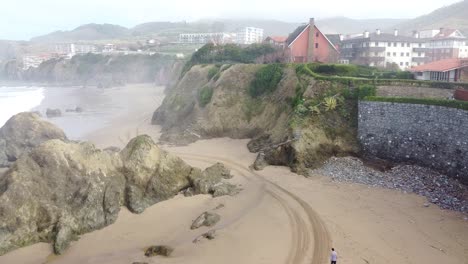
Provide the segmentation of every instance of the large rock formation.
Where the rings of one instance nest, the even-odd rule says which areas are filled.
[[[78,235],[98,229],[113,223],[117,217],[121,206],[126,206],[133,212],[139,213],[149,206],[172,197],[184,189],[192,186],[191,174],[199,169],[192,168],[180,159],[158,148],[149,136],[137,136],[120,152],[99,150],[92,144],[84,142],[67,142],[57,139],[47,141],[21,156],[0,179],[0,255],[19,247],[42,241],[47,242],[54,241],[54,249],[57,254],[61,254]],[[219,172],[218,181],[209,181],[215,185],[219,185],[222,178],[230,173],[220,164],[208,169],[208,173],[201,172],[202,176]]]
[[[6,167],[11,165],[23,153],[29,151],[43,142],[52,139],[56,139],[67,140],[64,132],[52,124],[41,119],[40,116],[34,113],[25,112],[16,115],[9,119],[6,123],[0,130],[0,167]]]
[[[355,110],[347,106],[335,111],[313,115],[306,107],[318,103],[319,99],[331,91],[345,88],[342,84],[325,81],[319,81],[297,73],[294,67],[285,66],[282,78],[275,90],[258,97],[252,97],[248,92],[257,72],[266,65],[242,64],[218,66],[212,65],[194,65],[168,93],[160,107],[155,111],[152,121],[162,127],[161,140],[176,144],[190,143],[203,138],[229,137],[234,138],[252,138],[248,146],[250,151],[263,153],[255,167],[259,170],[268,164],[290,166],[293,171],[306,174],[309,168],[316,168],[333,155],[356,154],[359,150],[356,138]],[[203,91],[212,91],[209,102],[202,102],[201,97]],[[212,78],[209,72],[218,69],[217,74]],[[302,102],[302,109],[296,107]]]

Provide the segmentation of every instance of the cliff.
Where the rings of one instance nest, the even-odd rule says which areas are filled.
[[[315,168],[331,156],[357,153],[359,149],[356,140],[356,104],[343,101],[336,109],[315,114],[311,109],[313,105],[322,104],[321,100],[335,90],[339,95],[342,89],[333,83],[324,81],[315,81],[311,78],[297,73],[294,66],[275,64],[266,65],[250,64],[236,64],[234,65],[197,65],[192,67],[168,93],[160,108],[153,115],[153,123],[162,125],[162,141],[178,144],[186,144],[202,138],[227,137],[236,138],[252,138],[248,148],[253,152],[260,152],[259,163],[290,166],[294,171],[306,174],[308,168]],[[268,74],[279,77],[276,83],[269,82]],[[266,84],[264,91],[261,86],[263,80]],[[257,169],[264,166],[260,164],[256,164]]]
[[[54,59],[43,62],[38,68],[30,68],[27,70],[21,70],[19,65],[16,61],[12,61],[2,64],[0,70],[0,79],[12,81],[35,82],[54,84],[75,85],[112,86],[130,83],[137,83],[152,82],[162,85],[167,85],[177,79],[181,70],[182,63],[177,61],[175,57],[157,54],[151,55],[136,54],[128,55],[112,55],[90,54],[78,55],[69,60],[65,59]]]

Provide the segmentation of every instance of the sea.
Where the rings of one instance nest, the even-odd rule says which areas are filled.
[[[0,86],[0,128],[4,125],[9,118],[18,113],[32,110],[33,109],[41,104],[45,97],[45,87],[29,86],[18,86],[14,87]]]

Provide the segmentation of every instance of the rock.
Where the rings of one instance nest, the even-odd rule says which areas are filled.
[[[211,230],[207,232],[203,234],[202,233],[202,237],[206,238],[206,239],[210,240],[214,239],[216,234],[216,230]]]
[[[193,186],[195,192],[199,194],[214,194],[217,188],[219,194],[225,190],[228,189],[232,190],[233,189],[227,186],[223,186],[219,185],[223,179],[231,178],[230,172],[222,163],[218,163],[208,168],[202,172],[199,170],[193,170],[189,176]]]
[[[196,194],[193,188],[191,187],[188,188],[183,191],[184,196],[186,197],[190,197],[196,195]]]
[[[207,212],[203,212],[198,218],[194,220],[191,226],[191,229],[196,229],[202,226],[205,226],[210,227],[215,225],[220,219],[220,215],[219,215],[215,213]]]
[[[28,152],[35,147],[44,142],[51,139],[57,139],[66,140],[66,137],[63,131],[54,125],[41,119],[37,114],[23,112],[25,113],[20,113],[10,118],[0,130],[0,167],[8,167],[23,153]]]
[[[0,180],[0,188],[2,192],[0,199],[0,231],[0,255],[19,247],[41,241],[47,242],[54,240],[54,251],[58,254],[62,253],[76,236],[83,233],[99,229],[115,221],[121,206],[123,204],[125,180],[119,169],[122,165],[119,155],[111,155],[97,149],[90,143],[65,142],[57,139],[46,142],[35,148],[31,152],[21,156],[11,168]]]
[[[54,242],[54,251],[58,254],[62,254],[79,235],[99,229],[111,224],[116,220],[121,206],[125,206],[134,213],[141,213],[149,206],[167,199],[192,186],[192,176],[201,182],[207,177],[209,182],[218,182],[229,175],[221,164],[205,173],[188,165],[179,158],[159,149],[149,136],[140,136],[130,141],[121,152],[99,150],[93,144],[85,142],[70,142],[58,139],[48,140],[20,156],[12,166],[0,178],[0,255],[17,248],[38,242]],[[220,219],[219,215],[206,213],[201,224],[208,226],[214,225]],[[224,190],[218,186],[207,184],[207,189],[213,192]]]
[[[266,160],[265,159],[265,154],[264,152],[260,152],[257,156],[257,157],[253,165],[253,168],[256,170],[263,170],[268,164]]]
[[[48,108],[46,111],[46,116],[49,118],[54,117],[58,117],[62,116],[61,110],[59,109],[52,109]]]
[[[218,210],[224,208],[225,206],[225,205],[221,203],[222,204],[220,204],[214,208],[214,210]]]
[[[425,207],[429,207],[431,205],[429,203],[425,203],[424,206]]]
[[[213,197],[217,197],[221,196],[228,195],[232,196],[237,194],[242,190],[235,185],[228,183],[221,183],[212,187],[213,193],[212,192]]]
[[[172,247],[164,245],[159,245],[161,246],[152,246],[148,248],[145,252],[145,256],[150,257],[156,256],[158,255],[165,256],[167,257],[171,255],[174,250]]]

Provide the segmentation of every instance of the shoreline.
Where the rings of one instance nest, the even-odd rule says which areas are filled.
[[[338,252],[342,264],[362,263],[461,263],[468,258],[468,224],[461,213],[441,209],[436,206],[424,207],[425,198],[415,194],[354,183],[338,182],[327,176],[318,175],[308,178],[293,173],[286,167],[268,166],[264,170],[252,172],[249,168],[257,156],[246,148],[247,140],[220,138],[200,141],[184,146],[174,146],[162,145],[161,148],[179,156],[192,166],[204,168],[218,161],[226,163],[234,175],[233,182],[241,184],[243,189],[238,195],[213,198],[206,195],[187,197],[179,196],[154,205],[141,214],[133,214],[123,207],[115,224],[84,235],[61,256],[53,256],[51,244],[40,243],[19,249],[0,257],[0,263],[110,263],[125,264],[141,261],[151,263],[228,263],[310,263],[316,245],[328,246],[327,237]],[[142,97],[136,90],[122,91],[115,96],[129,100],[131,95],[135,96],[130,111],[120,112],[108,121],[106,125],[82,135],[80,139],[92,141],[99,149],[111,146],[121,147],[138,134],[149,134],[157,143],[159,128],[150,124],[150,117],[164,96],[163,88],[156,91]],[[190,223],[202,212],[216,208],[220,204],[224,204],[223,208],[216,210],[221,216],[221,222],[215,226],[217,235],[214,241],[204,240],[192,244],[193,239],[209,229],[190,230]],[[283,188],[311,207],[324,224],[325,230],[322,237],[316,238],[314,225],[309,221],[308,212],[292,196],[280,191],[270,183]],[[167,244],[175,248],[174,254],[168,258],[158,257],[148,258],[143,255],[145,246]]]

